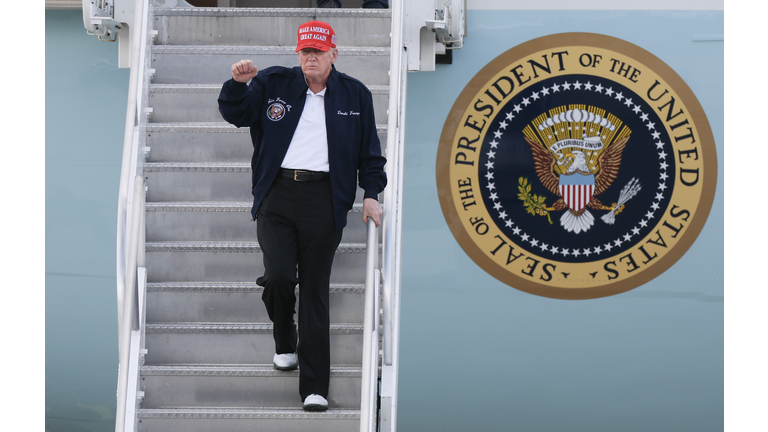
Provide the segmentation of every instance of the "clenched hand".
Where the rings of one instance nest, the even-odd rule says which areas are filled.
[[[240,60],[240,61],[232,65],[232,76],[234,80],[243,83],[247,82],[257,75],[259,69],[253,64],[251,60]]]

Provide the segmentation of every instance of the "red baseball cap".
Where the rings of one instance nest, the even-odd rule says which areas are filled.
[[[332,48],[336,48],[336,36],[334,31],[331,26],[327,23],[319,21],[311,21],[301,25],[298,30],[298,40],[296,52],[306,48],[314,48],[326,52]]]

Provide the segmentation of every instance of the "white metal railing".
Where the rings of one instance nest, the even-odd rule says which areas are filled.
[[[392,20],[391,30],[390,79],[388,128],[386,155],[387,161],[386,170],[389,183],[384,192],[384,213],[382,223],[382,263],[381,267],[382,285],[382,364],[380,396],[379,430],[383,432],[394,432],[396,428],[397,395],[399,339],[400,279],[402,216],[404,136],[405,128],[406,64],[404,51],[405,7],[403,0],[390,0]]]
[[[361,390],[361,409],[360,432],[376,432],[376,411],[378,390],[377,385],[378,378],[379,348],[379,278],[379,270],[377,265],[379,253],[378,238],[375,223],[372,218],[368,218],[367,223],[366,248],[366,272],[364,302],[363,349]]]
[[[403,43],[404,15],[403,0],[390,0],[392,20],[391,29],[390,75],[386,159],[387,187],[384,192],[384,212],[382,220],[382,268],[378,270],[376,263],[378,256],[377,239],[374,222],[369,219],[367,227],[367,254],[364,329],[361,418],[360,432],[394,432],[396,428],[399,329],[400,257],[403,181],[403,158],[406,68]],[[377,386],[379,361],[381,361],[381,386]],[[381,332],[381,357],[379,351],[378,337]],[[377,412],[377,398],[380,403],[380,412]],[[381,294],[378,289],[381,279]],[[381,331],[378,325],[381,318]]]
[[[148,76],[145,59],[147,55],[150,0],[137,0],[135,4],[133,28],[137,30],[131,32],[131,66],[122,163],[118,202],[117,247],[117,283],[119,363],[115,430],[133,432],[138,390],[137,371],[141,346],[140,335],[141,318],[139,300],[139,285],[144,286],[138,274],[144,265],[144,202],[145,192],[143,176],[143,160],[142,153],[145,149],[146,108],[147,104],[146,87]]]
[[[129,205],[131,218],[126,231],[128,247],[125,265],[125,282],[123,287],[122,310],[122,320],[120,324],[119,365],[116,422],[116,431],[128,431],[133,432],[135,415],[137,405],[139,356],[141,348],[141,333],[143,288],[145,284],[144,259],[144,181],[143,176],[137,175],[133,183],[133,199]]]

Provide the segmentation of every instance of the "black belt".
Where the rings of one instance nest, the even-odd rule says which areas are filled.
[[[280,168],[278,174],[282,177],[293,179],[295,181],[317,181],[327,179],[329,178],[329,172],[324,172],[301,170],[286,169]]]

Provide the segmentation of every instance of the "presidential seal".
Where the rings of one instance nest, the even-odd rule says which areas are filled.
[[[279,102],[275,102],[270,104],[267,110],[267,117],[273,121],[277,121],[281,120],[284,116],[286,111],[286,106]]]
[[[543,37],[512,48],[484,67],[466,86],[450,112],[441,136],[437,160],[437,184],[442,210],[451,231],[465,252],[485,271],[514,288],[537,295],[566,299],[596,298],[621,293],[648,282],[669,268],[686,252],[703,228],[715,195],[717,168],[715,144],[706,116],[691,90],[671,68],[647,51],[625,41],[598,34],[572,33]]]

